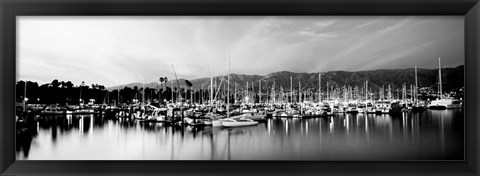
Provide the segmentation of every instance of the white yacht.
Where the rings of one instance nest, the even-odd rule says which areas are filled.
[[[431,102],[430,103],[427,107],[430,109],[455,109],[463,107],[461,101],[456,99],[450,98],[445,98],[443,99],[435,100]]]
[[[223,122],[228,122],[232,119],[230,118],[224,118],[222,119],[213,120],[212,122],[212,126],[217,127],[221,127],[223,126]]]
[[[236,127],[247,126],[256,125],[259,123],[250,119],[224,119],[226,120],[222,121],[222,125],[225,127]]]
[[[440,57],[439,60],[439,99],[435,100],[431,102],[427,106],[427,108],[432,109],[452,109],[461,108],[462,106],[462,104],[460,100],[454,99],[450,97],[444,98],[443,99],[442,93],[443,95],[442,86],[442,80]]]

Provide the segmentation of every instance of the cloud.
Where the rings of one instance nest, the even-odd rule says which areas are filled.
[[[174,65],[179,78],[193,79],[228,73],[228,55],[231,53],[231,73],[265,75],[274,71],[313,72],[335,70],[352,70],[372,68],[403,67],[402,62],[415,62],[414,58],[428,59],[432,54],[448,56],[443,63],[459,63],[458,58],[464,58],[463,47],[463,21],[461,17],[320,17],[193,17],[183,16],[161,17],[31,17],[23,16],[18,18],[19,30],[18,55],[19,79],[30,79],[50,82],[54,78],[78,82],[84,81],[109,86],[133,82],[156,81],[161,76],[174,77],[172,67]],[[378,63],[373,59],[383,59]]]
[[[323,20],[325,21],[320,21],[314,22],[312,28],[324,28],[330,26],[336,22],[335,20]]]
[[[326,39],[328,38],[332,38],[336,37],[336,35],[327,33],[317,33],[313,31],[299,31],[299,34],[305,36],[313,37],[318,38],[322,38]]]
[[[283,20],[274,18],[267,18],[264,20],[260,21],[260,22],[257,27],[258,27],[261,33],[266,34],[273,32],[278,32],[282,29],[287,25],[291,24],[291,21],[287,20]]]
[[[333,25],[336,21],[334,20],[320,20],[322,21],[318,21],[314,22],[310,25],[304,27],[298,31],[298,34],[302,36],[312,37],[316,39],[320,39],[333,38],[337,36],[331,32],[324,32],[326,28]]]
[[[355,28],[363,28],[369,26],[378,22],[379,21],[372,20],[370,21],[364,22],[359,24],[354,27]]]
[[[378,33],[381,35],[394,31],[399,28],[400,28],[408,22],[408,18],[406,19],[405,19],[395,23],[392,25],[387,26],[379,29],[377,32]]]

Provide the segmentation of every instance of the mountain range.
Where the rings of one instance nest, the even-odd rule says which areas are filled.
[[[387,87],[389,85],[393,88],[401,88],[404,83],[408,87],[415,84],[415,68],[408,68],[406,69],[384,69],[352,72],[346,71],[337,71],[321,72],[321,86],[324,87],[328,85],[333,87],[346,85],[354,87],[357,86],[362,87],[367,80],[369,88],[376,89],[383,86]],[[288,90],[290,87],[290,79],[292,79],[293,88],[297,90],[300,82],[302,89],[318,89],[319,83],[319,73],[297,73],[286,71],[280,71],[264,75],[230,74],[230,86],[233,90],[237,84],[237,89],[244,89],[248,82],[250,90],[253,82],[255,89],[258,89],[260,80],[262,89],[271,88],[274,83],[276,88],[282,87]],[[458,88],[464,87],[464,66],[462,65],[452,68],[442,68],[442,80],[443,90],[447,91]],[[439,78],[438,80],[439,69],[417,69],[417,78],[419,87],[437,87]],[[197,90],[201,88],[206,89],[210,89],[210,78],[199,78],[201,79],[187,80],[193,84],[193,89]],[[121,89],[125,87],[135,87],[142,88],[143,84],[139,82],[109,87],[108,86],[107,90]],[[213,77],[213,82],[223,87],[227,85],[227,75]],[[187,87],[184,79],[179,79],[177,85],[177,80],[172,79],[167,81],[167,86],[171,87],[173,82],[174,87],[180,86],[182,88]],[[154,82],[144,84],[145,87],[156,89],[164,87],[166,83]]]

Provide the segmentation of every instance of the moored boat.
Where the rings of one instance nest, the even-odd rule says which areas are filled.
[[[445,98],[443,99],[435,100],[430,103],[427,107],[430,109],[457,109],[462,107],[461,101],[456,99],[450,98]]]
[[[224,121],[222,121],[222,125],[225,127],[238,127],[247,126],[256,125],[259,123],[250,119],[224,119]]]
[[[245,119],[250,119],[254,121],[260,122],[261,121],[266,121],[267,119],[266,120],[265,115],[262,115],[254,113],[246,113],[248,114],[244,114],[237,117],[239,117]]]
[[[67,114],[72,112],[66,109],[67,108],[55,107],[46,107],[45,109],[41,111],[41,114],[49,115],[62,114]]]
[[[439,87],[438,94],[439,99],[430,102],[427,107],[430,109],[453,109],[462,108],[462,104],[460,100],[449,97],[443,98],[442,83],[442,79],[441,68],[440,57],[439,60],[439,78],[438,83]]]
[[[223,122],[229,121],[230,119],[231,118],[228,119],[224,118],[226,119],[221,119],[213,120],[212,122],[212,126],[217,127],[222,127],[223,126]]]

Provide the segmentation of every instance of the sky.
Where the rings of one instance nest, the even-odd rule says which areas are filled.
[[[438,58],[441,57],[442,67],[454,67],[464,64],[464,23],[463,16],[295,16],[246,16],[242,17],[226,16],[168,16],[130,17],[86,16],[82,17],[52,16],[17,16],[17,80],[28,80],[44,84],[56,79],[60,81],[69,81],[78,86],[83,80],[87,85],[98,84],[108,87],[135,82],[158,82],[159,77],[166,77],[170,80],[175,79],[173,67],[178,78],[194,79],[227,74],[230,66],[230,73],[264,75],[279,71],[306,72],[310,73],[342,70],[347,71],[358,71],[380,69],[412,68],[416,65],[420,68],[438,68]]]

